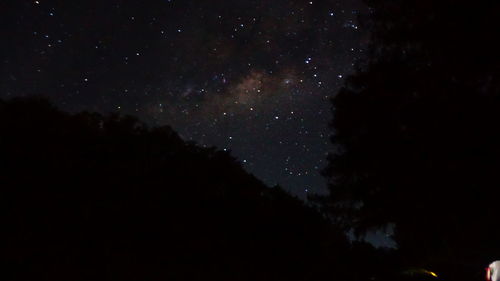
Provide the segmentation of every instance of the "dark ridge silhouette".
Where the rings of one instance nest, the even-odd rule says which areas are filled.
[[[43,99],[32,98],[0,101],[0,164],[2,241],[0,251],[3,280],[253,280],[349,280],[353,257],[349,256],[350,246],[343,233],[323,219],[321,215],[278,187],[269,188],[243,170],[240,164],[229,153],[186,143],[169,127],[149,128],[133,117],[116,115],[106,117],[96,113],[67,114],[60,111]]]
[[[500,5],[499,1],[435,1],[425,0],[397,1],[393,0],[367,1],[373,11],[366,23],[373,33],[369,56],[333,100],[332,140],[337,149],[329,157],[330,166],[324,171],[330,182],[331,199],[324,206],[347,228],[354,228],[360,233],[392,223],[395,227],[394,238],[398,245],[400,255],[409,264],[435,266],[449,272],[456,280],[463,279],[483,278],[482,269],[490,262],[500,257],[500,226],[498,222],[500,190],[500,64],[497,15]]]

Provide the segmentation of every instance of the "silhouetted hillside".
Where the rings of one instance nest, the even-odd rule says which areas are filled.
[[[0,101],[0,170],[2,218],[2,232],[8,237],[1,242],[1,263],[9,269],[1,275],[4,280],[274,280],[346,280],[348,244],[343,234],[324,221],[321,216],[278,188],[269,188],[243,170],[240,164],[226,152],[185,143],[170,127],[149,128],[132,117],[115,115],[107,117],[95,113],[67,114],[56,109],[43,99]]]

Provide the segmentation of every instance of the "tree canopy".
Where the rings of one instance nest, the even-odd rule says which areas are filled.
[[[394,0],[375,1],[366,0],[372,11],[364,23],[373,32],[368,56],[333,99],[332,141],[337,149],[329,155],[329,166],[323,173],[328,177],[331,194],[327,206],[332,213],[347,228],[354,228],[361,234],[370,229],[394,225],[394,237],[399,249],[409,260],[432,264],[485,265],[500,254],[500,225],[496,222],[499,214],[500,180],[498,173],[500,166],[500,48],[496,15],[499,9],[499,1],[446,1],[412,0],[403,2]]]

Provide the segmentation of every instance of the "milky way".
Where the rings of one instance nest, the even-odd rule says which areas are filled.
[[[36,1],[7,1],[0,5],[7,23],[2,28],[3,39],[0,84],[0,98],[39,95],[47,97],[64,110],[79,111],[118,112],[135,115],[152,125],[170,125],[185,139],[207,146],[215,145],[221,149],[231,150],[245,168],[270,185],[279,184],[302,198],[308,192],[325,192],[325,180],[318,174],[325,164],[325,155],[330,149],[328,123],[331,119],[329,98],[336,93],[357,59],[362,57],[367,33],[356,24],[358,15],[365,12],[365,7],[355,0],[295,1],[276,0],[270,1],[213,1],[201,0],[139,1],[135,0],[85,1],[40,0]]]

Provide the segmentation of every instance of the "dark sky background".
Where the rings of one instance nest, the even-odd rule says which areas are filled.
[[[357,15],[366,11],[360,0],[325,0],[321,1],[255,0],[152,0],[148,1],[128,0],[90,0],[86,1],[48,0],[29,1],[5,0],[0,3],[3,18],[2,33],[0,79],[0,98],[36,95],[46,96],[63,110],[78,111],[118,112],[135,115],[152,125],[170,125],[186,140],[230,150],[242,163],[246,169],[270,185],[279,184],[303,199],[308,192],[326,192],[325,180],[318,174],[325,164],[325,155],[330,149],[328,123],[331,119],[329,98],[337,92],[356,60],[362,57],[367,35],[357,24]]]

